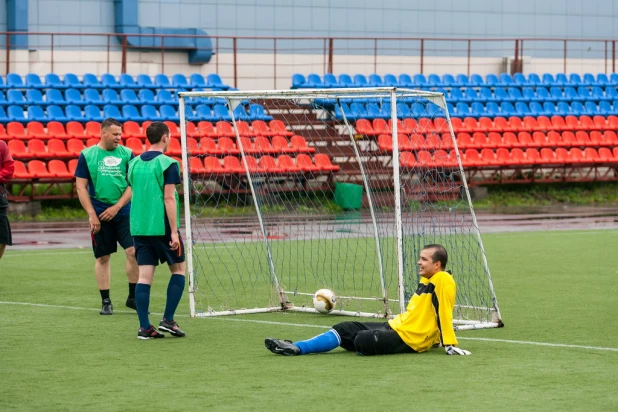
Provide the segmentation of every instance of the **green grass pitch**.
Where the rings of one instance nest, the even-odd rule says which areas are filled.
[[[311,337],[344,318],[298,313],[251,315],[211,319],[189,319],[186,294],[176,317],[187,335],[186,339],[136,340],[137,324],[136,314],[123,307],[127,289],[121,254],[113,257],[112,296],[117,313],[109,317],[99,316],[99,298],[93,275],[93,257],[88,249],[24,252],[8,249],[0,264],[0,311],[4,325],[0,342],[0,410],[138,411],[143,410],[327,410],[348,411],[371,410],[618,410],[618,233],[611,231],[554,232],[495,234],[483,236],[505,328],[459,332],[460,346],[473,352],[470,357],[448,357],[441,348],[423,354],[364,357],[338,349],[330,353],[293,358],[274,356],[264,348],[263,339],[270,336],[296,340]],[[151,304],[153,324],[161,316],[168,273],[161,267],[155,279]]]

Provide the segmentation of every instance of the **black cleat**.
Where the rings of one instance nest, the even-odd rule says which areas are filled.
[[[267,338],[265,341],[265,347],[273,353],[288,356],[295,356],[301,354],[300,348],[288,340],[282,340],[271,338]]]
[[[155,326],[149,325],[151,326],[147,329],[141,328],[138,330],[138,334],[137,338],[142,340],[155,339],[162,338],[166,337],[164,335],[159,333],[154,327]]]
[[[111,300],[112,299],[107,298],[102,301],[102,307],[100,313],[102,315],[112,315],[113,313],[113,306]]]
[[[177,337],[185,337],[185,333],[179,328],[177,322],[175,321],[167,321],[166,319],[162,319],[158,327],[159,331],[167,332],[171,334],[172,336]]]
[[[136,304],[135,302],[135,298],[127,298],[126,303],[125,302],[126,307],[131,308],[129,309],[137,310]]]

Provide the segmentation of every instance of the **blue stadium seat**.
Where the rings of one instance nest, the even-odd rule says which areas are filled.
[[[211,106],[206,104],[201,104],[196,107],[196,118],[200,121],[214,121],[214,117]]]
[[[32,105],[45,105],[45,102],[42,95],[41,90],[37,89],[30,89],[26,90],[26,98],[27,104]]]
[[[484,100],[478,93],[475,88],[469,87],[471,88],[466,88],[465,91],[464,95],[465,101],[473,102],[474,101],[484,101]]]
[[[84,100],[86,104],[95,105],[102,105],[105,103],[104,102],[100,95],[98,90],[90,88],[84,90]]]
[[[502,102],[500,105],[501,112],[501,116],[505,117],[516,116],[516,111],[512,103],[510,102]]]
[[[547,88],[543,87],[537,87],[535,91],[536,91],[536,96],[535,100],[540,102],[549,101],[552,99],[550,94]]]
[[[254,120],[249,114],[246,109],[246,108],[243,104],[239,104],[233,111],[233,114],[235,121],[247,121]]]
[[[553,75],[552,75],[548,73],[544,73],[542,76],[542,84],[547,87],[557,86],[555,85],[557,85]]]
[[[457,74],[456,79],[456,85],[464,87],[470,86],[471,84],[470,80],[467,75],[463,74]]]
[[[543,105],[543,109],[545,113],[546,116],[550,116],[558,114],[556,107],[553,102],[544,102]],[[561,103],[565,103],[566,104],[567,103],[563,102]]]
[[[101,83],[105,88],[112,89],[119,89],[122,87],[117,80],[113,75],[108,73],[104,73],[101,77]]]
[[[470,77],[470,84],[471,86],[482,87],[487,86],[482,76],[478,74],[472,74]]]
[[[139,99],[142,104],[155,105],[158,103],[152,90],[148,89],[140,89],[138,93],[138,95]]]
[[[255,119],[267,121],[273,120],[273,117],[267,114],[266,115],[264,108],[260,105],[254,103],[249,106],[249,113],[252,119]]]
[[[357,120],[357,118],[352,112],[347,103],[341,103],[339,104],[335,104],[334,113],[335,119],[339,120],[343,120],[345,115],[346,120],[347,119],[352,120]]]
[[[102,93],[102,98],[105,104],[117,105],[121,105],[123,103],[122,102],[116,90],[112,89],[104,89]]]
[[[556,76],[555,81],[555,85],[560,86],[565,86],[569,84],[569,80],[565,74],[563,73],[558,73]]]
[[[28,107],[27,111],[27,115],[28,121],[35,121],[43,123],[47,122],[47,117],[42,107],[37,105],[32,105]]]
[[[567,98],[563,95],[563,91],[561,87],[554,86],[550,88],[551,101],[565,101],[566,99]]]
[[[48,73],[45,77],[45,88],[65,89],[68,87],[67,86],[60,78],[57,74],[53,73]]]
[[[501,73],[499,77],[499,84],[503,86],[504,87],[506,87],[514,85],[514,83],[513,79],[510,74],[506,73]]]
[[[170,105],[161,105],[159,109],[159,113],[161,117],[165,120],[176,122],[180,121],[179,120],[179,117],[174,108]]]
[[[579,74],[575,73],[571,73],[568,79],[568,84],[575,87],[582,86],[584,83],[581,78]]]
[[[574,101],[581,100],[577,92],[574,87],[570,86],[566,86],[565,88],[564,86],[564,99],[562,100],[569,101]]]
[[[410,76],[410,75],[403,73],[399,75],[399,82],[398,86],[401,87],[405,87],[410,88],[408,87],[413,87],[415,83],[414,82]]]
[[[596,85],[602,86],[606,86],[610,84],[611,84],[609,79],[608,79],[607,75],[603,73],[599,73],[597,76]]]
[[[76,105],[67,105],[65,109],[66,116],[69,121],[85,122],[86,121],[86,117],[82,114],[82,111],[80,107]]]
[[[598,110],[598,114],[603,115],[609,115],[614,113],[614,112],[609,101],[600,101],[599,104]]]
[[[171,83],[169,79],[169,77],[164,74],[156,74],[154,78],[154,83],[157,88],[172,88]]]
[[[292,75],[292,87],[290,88],[295,89],[302,88],[306,87],[306,83],[307,81],[304,75],[296,73]]]
[[[184,74],[176,73],[177,74],[173,74],[171,79],[172,87],[177,88],[182,88],[186,89],[190,88],[190,85],[185,75]]]
[[[95,75],[91,73],[87,73],[83,75],[82,82],[85,88],[100,89],[101,89],[105,87],[103,86]]]
[[[457,117],[463,118],[471,115],[471,111],[469,105],[466,103],[462,102],[458,102],[457,104],[456,102],[456,109]],[[419,105],[415,105],[414,104],[413,109],[418,106],[421,106]]]
[[[605,90],[605,93],[607,100],[611,100],[612,101],[618,99],[618,92],[615,86],[607,86]]]
[[[177,104],[178,101],[176,99],[173,94],[169,91],[164,89],[161,89],[156,91],[156,99],[159,104]]]
[[[142,88],[154,89],[156,86],[153,82],[150,76],[149,76],[145,74],[138,74],[136,78],[136,83],[137,87]]]
[[[594,75],[590,73],[585,73],[583,76],[583,81],[582,83],[587,86],[592,86],[597,85],[597,82]]]
[[[590,115],[595,115],[599,113],[599,109],[594,101],[587,101],[584,106],[585,108],[585,112]]]
[[[75,105],[82,106],[86,104],[79,90],[72,88],[65,90],[65,96],[64,96],[67,103]]]
[[[121,73],[119,77],[118,81],[121,88],[139,88],[139,87],[136,82],[132,75],[125,73]]]
[[[557,103],[556,113],[551,113],[557,115],[566,116],[571,114],[571,109],[569,104],[565,101],[561,101]]]
[[[87,120],[88,121],[93,121],[100,122],[105,119],[104,118],[99,107],[95,105],[87,105],[84,109],[84,116]]]
[[[350,87],[368,87],[369,83],[367,79],[364,75],[360,74],[355,74],[354,77],[353,82]],[[340,84],[342,79],[340,75]]]
[[[7,102],[6,97],[4,93],[5,92],[0,91],[0,106],[8,105],[8,100]]]
[[[479,91],[480,96],[479,100],[484,102],[493,101],[494,99],[493,93],[492,93],[491,89],[490,89],[486,87],[481,87]]]
[[[9,120],[4,108],[5,107],[0,106],[0,122],[3,123],[7,123]]]
[[[194,73],[190,75],[189,82],[189,86],[194,89],[199,88],[199,89],[203,89],[207,88],[207,84],[206,81],[203,76],[199,73]]]
[[[46,105],[47,104],[60,105],[62,106],[67,104],[67,101],[60,91],[61,90],[55,89],[48,89],[45,94]],[[76,89],[71,89],[74,90]]]
[[[339,75],[338,84],[337,88],[338,87],[363,87],[365,86],[361,86],[355,85],[350,75],[344,73]]]
[[[3,77],[0,74],[0,89],[3,90],[7,88],[9,87],[5,84]],[[6,117],[7,116],[3,117],[6,118]]]
[[[26,105],[26,100],[24,97],[23,93],[19,90],[12,89],[7,91],[7,100],[9,104],[14,105]],[[10,112],[9,115],[10,117]]]
[[[397,87],[399,83],[398,79],[397,78],[394,74],[385,74],[384,77],[383,82],[384,80],[384,86],[391,87]]]
[[[598,86],[593,86],[592,88],[590,101],[591,100],[596,101],[608,100],[602,88]]]
[[[38,75],[36,74],[30,73],[25,75],[25,83],[26,87],[31,88],[41,89],[45,87],[45,86]]]
[[[366,106],[367,114],[367,118],[369,119],[380,118],[380,108],[374,103],[368,103]]]
[[[423,74],[415,74],[413,79],[413,83],[414,87],[427,87],[428,85],[428,81]]]
[[[495,87],[494,90],[494,96],[497,102],[511,102],[516,101],[510,97],[507,92],[505,88],[501,87]]]
[[[396,112],[397,118],[402,119],[413,117],[412,116],[410,109],[408,105],[402,102],[396,104]]]
[[[454,88],[452,89],[451,89],[450,93],[447,98],[447,101],[455,103],[460,102],[471,102],[471,100],[466,98],[460,88]]]
[[[305,87],[310,88],[323,88],[324,86],[322,80],[319,75],[312,73],[308,75],[307,80]]]
[[[371,87],[383,87],[385,86],[384,82],[381,77],[377,74],[373,73],[375,74],[370,74],[368,80],[368,85]]]
[[[441,85],[444,87],[461,87],[462,85],[456,81],[453,75],[449,74],[444,74],[442,77],[441,81]]]
[[[138,97],[133,89],[122,89],[120,92],[120,98],[124,104],[137,105],[141,104],[141,100]]]
[[[470,107],[471,107],[471,113],[468,115],[477,119],[481,117],[488,116],[493,116],[492,114],[487,112],[485,105],[479,102],[473,102]]]
[[[21,76],[15,73],[8,73],[6,77],[7,85],[10,88],[24,88],[24,85],[23,80]]]
[[[230,89],[230,86],[223,83],[219,75],[212,73],[214,74],[209,74],[207,77],[207,87],[212,88],[218,88],[222,90],[226,90]]]
[[[521,87],[530,86],[530,85],[524,74],[520,73],[515,73],[513,76],[513,81],[516,86]]]
[[[61,107],[57,105],[50,105],[48,106],[47,107],[47,117],[48,121],[55,121],[63,123],[67,123],[68,119],[65,114]]]
[[[485,80],[485,84],[489,87],[495,87],[499,85],[500,83],[500,81],[498,77],[494,74],[487,74]]]
[[[103,106],[103,114],[104,118],[113,118],[121,122],[127,120],[121,113],[117,105],[111,104],[107,104]]]
[[[145,104],[141,106],[141,115],[144,119],[152,121],[160,121],[164,120],[157,112],[155,107],[149,104]]]
[[[442,79],[436,74],[431,73],[427,78],[427,86],[433,87],[442,86]]]
[[[515,103],[515,109],[518,117],[523,117],[531,114],[531,111],[526,103],[521,101],[519,101]]]
[[[507,90],[510,100],[511,101],[524,101],[529,100],[524,98],[521,92],[521,89],[517,87],[509,87]]]
[[[130,104],[127,104],[122,106],[122,114],[127,121],[129,121],[142,122],[146,120],[150,120],[141,115],[138,110],[135,106]]]
[[[571,110],[570,114],[571,114],[578,117],[587,113],[587,112],[582,102],[578,101],[573,101],[575,102],[571,102],[570,108]]]
[[[334,88],[339,87],[338,81],[336,77],[332,74],[327,72],[324,76],[323,81],[324,87],[329,88]]]
[[[594,100],[591,92],[589,88],[587,87],[582,86],[578,87],[577,92],[580,101]]]
[[[523,101],[531,102],[532,101],[536,101],[536,95],[534,89],[531,87],[523,87],[522,90],[522,97]]]
[[[457,117],[456,113],[456,109],[455,108],[451,103],[447,103],[447,109],[451,118],[453,117]]]
[[[541,79],[537,73],[530,73],[528,76],[528,85],[532,87],[537,87],[542,85],[543,83],[541,80]]]
[[[357,119],[366,118],[368,114],[363,104],[356,102],[355,102],[350,105],[350,110],[352,113],[355,119]]]
[[[229,113],[228,108],[223,105],[215,105],[213,108],[213,115],[217,121],[221,120],[226,121],[231,121],[231,117]]]
[[[540,102],[536,101],[532,101],[529,105],[531,116],[537,117],[540,116],[544,116],[547,114],[546,113],[543,107]]]
[[[383,101],[380,107],[379,117],[386,120],[391,118],[392,113],[391,106],[390,102]]]
[[[79,79],[77,75],[73,73],[66,73],[64,76],[63,83],[65,88],[72,88],[79,89],[83,88],[83,86]]]

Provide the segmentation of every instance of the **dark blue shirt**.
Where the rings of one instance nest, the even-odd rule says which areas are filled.
[[[90,197],[91,202],[96,214],[99,215],[107,209],[113,205],[101,201],[95,198],[96,193],[94,187],[94,186],[86,160],[82,153],[80,154],[75,172],[75,177],[87,179],[88,181],[88,190]],[[119,210],[118,215],[130,215],[130,202],[129,202]],[[131,159],[133,159],[134,155],[131,155]],[[128,164],[127,166],[127,173],[128,171]]]

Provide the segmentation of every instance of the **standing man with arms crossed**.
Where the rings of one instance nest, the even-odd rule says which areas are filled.
[[[117,251],[117,242],[124,248],[126,256],[126,271],[129,284],[129,293],[126,303],[127,307],[135,309],[135,289],[138,278],[138,271],[129,223],[130,201],[132,192],[127,183],[128,164],[133,157],[132,150],[120,145],[123,124],[112,118],[107,118],[101,124],[101,140],[98,144],[83,150],[80,155],[75,173],[77,193],[81,204],[88,215],[95,259],[95,274],[102,301],[101,315],[113,315],[113,308],[110,296],[111,268],[110,256]]]
[[[14,172],[14,162],[10,153],[7,145],[4,141],[0,141],[0,258],[2,258],[7,245],[12,245],[12,236],[7,214],[8,210],[8,193],[5,184],[7,184],[13,176]]]
[[[133,190],[131,214],[131,234],[133,235],[139,272],[139,279],[136,289],[136,301],[140,327],[138,331],[138,339],[153,339],[165,337],[150,324],[148,313],[151,287],[156,267],[160,262],[168,264],[171,274],[167,290],[167,300],[163,318],[160,322],[158,330],[170,333],[173,337],[185,337],[184,333],[173,318],[183,293],[185,282],[185,265],[184,246],[178,231],[180,226],[180,205],[175,185],[181,183],[179,163],[163,153],[167,150],[170,140],[169,128],[163,122],[154,122],[146,129],[146,136],[151,145],[150,149],[132,160],[129,165],[128,180]]]
[[[290,356],[326,352],[340,346],[349,351],[354,351],[361,355],[377,355],[424,352],[435,346],[444,346],[447,355],[470,355],[469,351],[458,348],[452,322],[456,291],[456,285],[451,275],[445,270],[448,259],[447,252],[443,246],[436,244],[424,246],[418,261],[419,273],[421,277],[417,290],[410,300],[406,311],[385,323],[371,322],[341,322],[328,331],[311,339],[292,343],[291,341],[269,338],[265,339],[265,345],[272,353]]]

